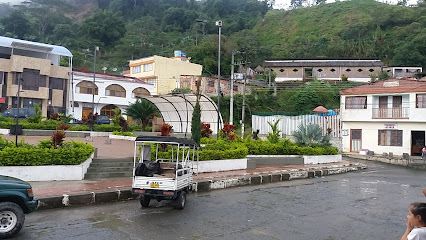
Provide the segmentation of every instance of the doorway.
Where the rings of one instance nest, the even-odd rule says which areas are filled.
[[[422,149],[425,145],[425,131],[411,131],[411,156],[421,156],[421,151]]]
[[[92,110],[92,108],[87,108],[83,107],[82,114],[82,120],[83,118],[87,118],[87,116],[91,113],[92,113],[93,108]]]
[[[362,147],[362,130],[360,129],[351,129],[350,140],[350,144],[351,152],[359,152]]]

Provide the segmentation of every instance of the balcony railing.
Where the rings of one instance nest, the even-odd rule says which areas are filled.
[[[372,117],[374,119],[408,119],[409,117],[409,108],[407,107],[401,107],[397,108],[373,108]]]

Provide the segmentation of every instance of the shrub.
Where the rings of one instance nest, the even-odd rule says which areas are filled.
[[[267,139],[272,143],[278,143],[281,137],[280,135],[281,131],[282,130],[278,130],[278,124],[280,120],[279,118],[278,120],[273,123],[267,122],[271,128],[272,129],[272,133],[268,132],[268,134]]]
[[[94,127],[94,131],[102,132],[106,132],[121,131],[121,127],[120,126],[116,126],[107,124],[102,124],[100,125],[95,125]]]
[[[236,126],[234,125],[229,124],[226,122],[225,121],[224,127],[221,129],[222,133],[226,139],[227,138],[229,140],[234,140],[236,139],[236,135],[235,132]]]
[[[161,136],[170,136],[171,130],[172,130],[172,126],[167,123],[164,123],[161,127],[160,131],[161,133],[160,137]]]
[[[321,127],[317,124],[310,124],[306,125],[300,124],[302,125],[299,125],[297,130],[293,132],[293,133],[294,138],[295,136],[296,142],[299,146],[314,146],[314,144],[318,144],[322,146],[330,146],[330,136],[328,135],[323,136]]]
[[[211,125],[208,123],[203,123],[202,121],[201,126],[201,137],[204,138],[210,138],[211,134],[212,134]]]
[[[72,126],[67,130],[72,131],[90,131],[90,126],[86,125],[78,125],[76,126]]]
[[[60,127],[60,129],[64,131],[70,128],[71,127],[64,124],[61,124]]]
[[[135,137],[137,136],[130,132],[113,131],[112,134],[114,135],[127,136],[131,136]]]
[[[6,147],[0,151],[0,166],[26,166],[49,165],[78,165],[85,161],[94,151],[94,147],[88,144],[79,142],[64,142],[63,147],[57,148],[46,147],[46,141],[43,141],[43,143],[36,146],[26,147]]]
[[[64,140],[65,136],[65,132],[62,130],[60,131],[55,131],[53,134],[52,139],[51,137],[52,141],[52,144],[54,148],[56,148],[62,146],[62,144]]]

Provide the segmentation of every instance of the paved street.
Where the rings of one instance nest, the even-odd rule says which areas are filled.
[[[366,170],[321,178],[299,180],[262,185],[221,190],[200,194],[189,194],[186,208],[181,211],[175,210],[165,202],[152,201],[150,209],[142,209],[137,201],[133,201],[50,210],[39,211],[27,216],[25,227],[15,239],[54,239],[68,240],[75,239],[289,239],[293,240],[306,239],[332,240],[353,239],[399,239],[405,230],[403,219],[407,214],[407,206],[414,201],[426,201],[421,189],[426,186],[426,172],[412,169],[371,162],[365,162],[370,168]]]

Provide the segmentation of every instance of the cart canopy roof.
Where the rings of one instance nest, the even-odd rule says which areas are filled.
[[[135,141],[138,142],[155,142],[172,143],[176,143],[184,145],[195,146],[196,146],[196,144],[194,140],[185,138],[181,138],[165,136],[138,136]]]

